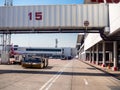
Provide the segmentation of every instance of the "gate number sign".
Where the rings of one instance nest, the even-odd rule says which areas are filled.
[[[29,14],[28,12],[29,20],[34,20],[32,19],[37,20],[42,20],[42,12],[36,12],[34,13],[30,12]],[[34,16],[36,17],[33,17]]]

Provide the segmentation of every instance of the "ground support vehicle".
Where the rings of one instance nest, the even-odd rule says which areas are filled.
[[[28,58],[25,58],[22,62],[22,67],[29,68],[42,68],[40,69],[47,67],[48,65],[48,59],[47,58],[39,57],[32,57]]]
[[[23,57],[22,55],[15,55],[11,57],[10,58],[10,64],[21,64]]]

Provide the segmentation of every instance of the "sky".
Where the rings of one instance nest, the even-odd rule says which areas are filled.
[[[11,0],[13,1],[13,5],[16,5],[14,6],[19,5],[46,5],[53,4],[51,5],[56,4],[79,4],[83,3],[83,0]],[[0,5],[4,5],[5,0],[0,0]]]
[[[58,47],[75,47],[76,45],[77,37],[78,33],[60,33],[50,34],[44,33],[46,34],[41,33],[43,34],[12,34],[11,37],[11,44],[16,45],[18,45],[22,47],[55,47],[55,39],[59,40],[58,41]],[[47,5],[62,4],[79,4],[83,3],[83,0],[13,0],[13,4],[14,6],[33,5]],[[4,4],[5,0],[0,0],[0,6],[4,6]]]

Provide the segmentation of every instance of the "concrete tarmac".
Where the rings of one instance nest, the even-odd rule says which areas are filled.
[[[70,60],[60,60],[53,59],[49,60],[49,66],[45,69],[38,69],[24,68],[19,65],[0,65],[0,90],[120,90],[120,80],[117,79],[113,77],[108,74],[97,69],[76,59]]]

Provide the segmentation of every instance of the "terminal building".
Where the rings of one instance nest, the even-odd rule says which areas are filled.
[[[26,55],[24,54],[32,55],[30,54],[35,55],[37,55],[45,57],[54,58],[58,58],[59,59],[63,56],[67,58],[68,57],[74,57],[76,54],[76,50],[77,49],[68,47],[60,48],[50,48],[36,47],[19,47],[15,45],[13,48],[15,53],[18,54],[22,54]]]
[[[0,64],[2,64],[6,63],[11,64],[12,61],[10,60],[14,59],[17,60],[22,57],[23,58],[25,56],[29,56],[33,55],[47,58],[56,59],[64,59],[66,60],[71,59],[76,56],[77,52],[77,49],[76,48],[68,47],[56,48],[48,47],[50,48],[46,47],[20,47],[17,45],[12,46],[14,45],[12,45],[10,45],[6,48],[8,53],[7,57],[6,55],[3,56],[7,59],[3,60],[2,59],[2,51],[1,47],[3,46],[0,46]]]
[[[103,36],[99,33],[93,33],[79,34],[77,38],[77,44],[76,46],[78,51],[78,55],[80,60],[85,60],[95,64],[100,65],[103,67],[108,67],[113,70],[116,71],[116,70],[120,70],[120,12],[119,14],[120,8],[120,3],[116,3],[118,4],[108,4],[108,24],[109,28],[107,34]],[[91,3],[90,1],[91,0],[86,0],[86,2],[88,1],[90,3]]]

